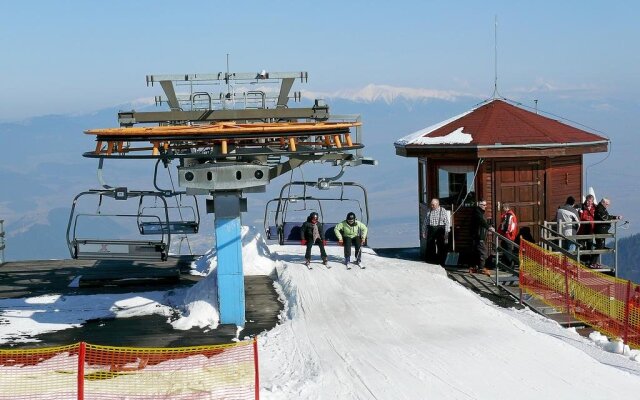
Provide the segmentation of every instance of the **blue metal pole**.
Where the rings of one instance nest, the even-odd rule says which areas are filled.
[[[214,194],[215,207],[215,226],[217,261],[218,298],[220,315],[220,323],[225,324],[234,324],[238,326],[245,326],[245,300],[241,234],[240,205],[239,194]]]

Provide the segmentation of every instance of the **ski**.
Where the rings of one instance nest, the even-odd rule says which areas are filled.
[[[305,261],[303,264],[310,270],[314,269],[313,268],[313,265],[312,267],[311,263]]]

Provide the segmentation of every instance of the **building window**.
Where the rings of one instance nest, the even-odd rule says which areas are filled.
[[[424,204],[428,203],[430,201],[427,197],[427,166],[426,161],[420,160],[418,165],[419,167],[418,175],[419,175],[418,179],[419,183],[419,201]]]
[[[476,202],[475,195],[474,172],[473,166],[457,165],[441,165],[438,169],[438,196],[441,204],[457,207],[461,205],[467,206],[471,206]]]

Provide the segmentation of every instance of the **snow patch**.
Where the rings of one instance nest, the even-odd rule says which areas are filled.
[[[465,116],[475,110],[475,108],[468,111],[438,123],[422,129],[399,139],[394,143],[397,145],[426,144],[469,144],[472,140],[472,136],[462,132],[463,127],[458,128],[449,134],[443,137],[430,138],[428,135],[444,126]]]

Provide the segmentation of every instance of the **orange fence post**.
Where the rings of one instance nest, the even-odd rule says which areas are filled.
[[[255,400],[259,400],[259,368],[258,353],[257,338],[254,338],[253,344],[254,356],[255,379]]]
[[[631,285],[631,281],[627,279],[627,286],[625,302],[624,322],[623,329],[623,340],[625,344],[627,343],[629,326],[630,304]]]
[[[79,342],[78,355],[77,380],[77,400],[84,400],[84,369],[86,350],[86,342]]]

